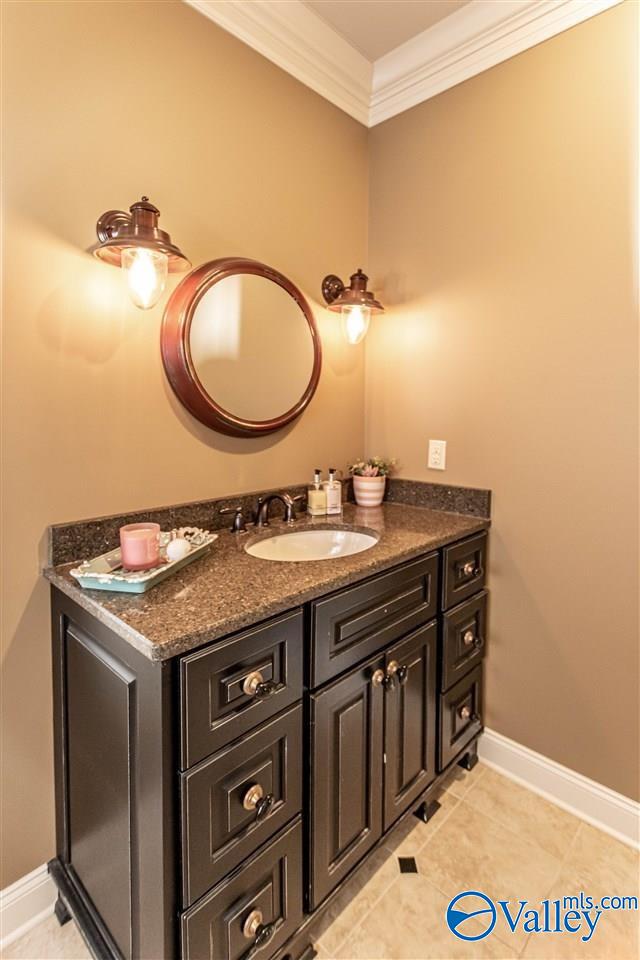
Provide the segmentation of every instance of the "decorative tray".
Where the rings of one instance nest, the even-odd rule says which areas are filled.
[[[161,563],[154,568],[138,571],[127,571],[122,566],[120,547],[84,562],[69,571],[70,575],[76,579],[83,588],[138,593],[143,593],[164,580],[175,572],[203,555],[219,535],[192,527],[180,529],[177,533],[189,541],[192,550],[185,556],[177,560],[171,561],[166,558],[166,546],[172,538],[172,532],[160,532],[160,551]]]

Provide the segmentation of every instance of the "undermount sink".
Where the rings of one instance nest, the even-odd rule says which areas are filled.
[[[275,561],[314,561],[349,556],[370,549],[379,541],[375,535],[344,529],[318,529],[315,530],[292,531],[270,537],[256,542],[245,547],[246,552],[255,557]]]

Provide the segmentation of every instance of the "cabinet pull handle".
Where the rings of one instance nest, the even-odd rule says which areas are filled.
[[[402,665],[397,668],[396,675],[400,685],[402,686],[406,685],[408,679],[409,671],[409,665]]]
[[[243,682],[242,689],[246,695],[255,697],[257,699],[265,699],[271,696],[276,692],[284,687],[284,684],[279,684],[272,680],[265,681],[263,676],[260,671],[253,671],[246,676]]]
[[[385,674],[383,670],[379,668],[374,671],[371,677],[371,682],[374,687],[378,687],[382,686],[385,680]]]
[[[275,933],[276,923],[263,924],[263,915],[260,909],[255,909],[250,912],[245,921],[242,928],[243,937],[255,940],[247,952],[243,955],[242,960],[250,960],[257,952],[262,947],[269,942]]]

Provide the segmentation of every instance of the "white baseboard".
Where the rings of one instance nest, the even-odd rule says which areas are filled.
[[[57,895],[56,888],[48,873],[46,865],[42,865],[0,892],[0,950],[4,950],[10,944],[52,913]]]
[[[488,766],[617,839],[636,848],[640,848],[640,804],[492,730],[486,729],[479,741],[479,757]]]

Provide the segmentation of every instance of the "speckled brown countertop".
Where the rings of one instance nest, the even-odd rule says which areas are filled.
[[[68,573],[75,563],[48,568],[44,574],[52,583],[151,660],[165,660],[345,586],[355,583],[375,573],[488,527],[489,521],[482,518],[386,502],[380,508],[363,508],[346,503],[342,519],[336,518],[344,527],[379,534],[379,541],[373,548],[352,556],[321,561],[277,562],[255,558],[244,552],[245,544],[285,530],[280,523],[274,521],[264,535],[250,532],[238,535],[222,530],[207,554],[148,592],[139,595],[83,590]],[[302,518],[295,524],[296,531],[310,527],[335,526],[334,520],[310,521]]]

